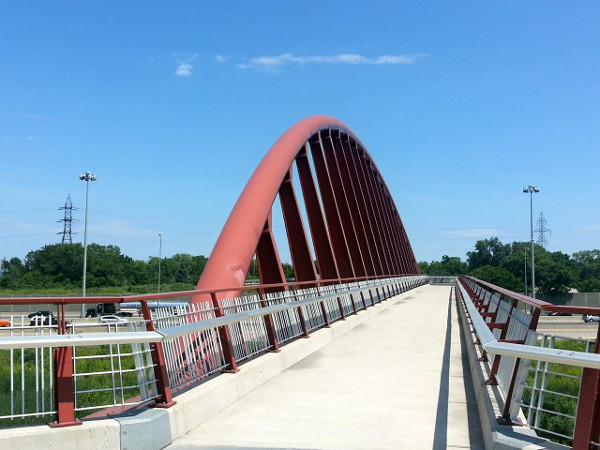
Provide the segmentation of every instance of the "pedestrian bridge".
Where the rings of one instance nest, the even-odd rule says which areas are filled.
[[[106,325],[106,333],[71,323],[66,333],[55,334],[50,326],[39,326],[34,334],[15,324],[0,337],[0,349],[10,349],[13,374],[9,399],[12,408],[0,431],[0,440],[11,448],[181,448],[519,448],[532,444],[555,448],[545,437],[565,442],[576,448],[586,448],[594,442],[594,377],[600,364],[594,340],[571,339],[582,351],[566,351],[555,348],[561,340],[535,331],[541,311],[567,311],[577,307],[555,306],[470,278],[435,278],[418,276],[291,290],[219,300],[219,308],[169,307],[149,311],[149,319],[117,326]],[[555,363],[584,369],[567,375],[578,387],[572,412],[550,410],[554,395],[568,396],[550,385],[557,376]],[[568,418],[570,428],[558,430],[548,427],[548,417]],[[32,418],[52,424],[15,427],[22,420]],[[37,375],[33,382],[19,368],[19,361]],[[179,301],[199,292],[164,294]],[[60,366],[61,349],[65,349],[71,365]],[[108,361],[103,370],[88,363],[92,360]],[[157,294],[138,299],[144,304]],[[67,303],[82,299],[62,299]]]
[[[0,362],[9,369],[0,381],[0,440],[10,448],[197,448],[214,447],[239,448],[522,448],[528,445],[556,446],[547,439],[581,449],[600,445],[600,340],[564,339],[536,332],[542,312],[599,314],[596,308],[555,306],[469,277],[429,277],[421,275],[406,231],[387,185],[366,147],[346,125],[330,117],[314,116],[297,123],[278,139],[254,172],[227,220],[195,290],[123,297],[37,298],[0,299],[0,307],[15,305],[54,310],[57,321],[36,321],[12,314],[9,327],[0,331]],[[69,318],[69,309],[102,302],[140,304],[141,318],[104,326]],[[282,237],[274,232],[274,214],[285,224],[284,245],[291,257],[295,280],[287,282],[280,259]],[[253,260],[258,268],[260,284],[250,287],[245,284]]]

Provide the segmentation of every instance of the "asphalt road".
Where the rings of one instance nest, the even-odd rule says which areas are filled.
[[[598,331],[598,323],[584,323],[580,315],[574,315],[572,316],[541,316],[540,321],[537,328],[538,332],[573,338],[591,339],[595,339]]]

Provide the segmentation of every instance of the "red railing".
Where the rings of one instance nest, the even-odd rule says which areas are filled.
[[[479,312],[492,332],[496,331],[498,342],[510,342],[518,344],[525,344],[525,340],[513,340],[507,339],[507,331],[514,317],[511,310],[519,308],[520,304],[530,307],[528,328],[534,332],[537,328],[541,312],[562,312],[572,314],[585,314],[600,315],[600,308],[577,306],[556,305],[511,291],[484,281],[469,277],[459,277],[460,282],[467,292]],[[597,443],[600,438],[600,370],[589,368],[583,368],[573,439],[573,448],[587,449],[593,441]],[[510,413],[512,399],[517,377],[519,361],[517,361],[508,384],[504,406],[500,422],[512,425]],[[501,359],[501,355],[495,355],[491,367],[487,383],[492,385],[497,384],[497,377]],[[498,320],[499,302],[506,302],[511,308],[504,320]],[[600,353],[600,325],[599,323],[594,350],[596,354]],[[484,350],[481,360],[487,360],[487,356]]]

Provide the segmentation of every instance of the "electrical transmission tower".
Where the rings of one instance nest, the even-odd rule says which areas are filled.
[[[58,232],[57,234],[62,234],[62,243],[72,243],[72,234],[71,225],[74,220],[77,220],[72,218],[72,211],[79,208],[73,208],[70,195],[69,193],[63,207],[58,208],[58,210],[64,210],[64,218],[57,221],[58,222],[64,222],[64,227],[62,232]]]
[[[538,233],[537,244],[545,248],[548,242],[546,238],[546,232],[551,233],[551,230],[546,227],[547,222],[542,212],[541,211],[536,224],[537,224],[537,228],[535,231]]]

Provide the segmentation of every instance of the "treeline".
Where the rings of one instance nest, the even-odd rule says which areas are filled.
[[[476,241],[474,250],[467,253],[467,261],[463,262],[459,257],[443,256],[441,261],[424,262],[418,263],[422,274],[457,275],[470,275],[516,292],[525,292],[525,272],[527,277],[528,290],[530,285],[531,265],[530,242],[514,242],[510,244],[503,244],[496,236],[489,239]],[[574,289],[580,292],[600,292],[600,250],[589,250],[577,252],[570,256],[560,251],[550,252],[540,246],[534,245],[535,259],[536,291],[541,294],[562,294]]]
[[[82,286],[84,249],[80,243],[47,245],[40,249],[29,252],[23,260],[15,257],[9,260],[5,258],[0,261],[0,291],[36,293],[50,292],[79,293]],[[123,254],[118,246],[111,245],[105,246],[93,243],[88,245],[86,287],[91,293],[106,292],[114,293],[123,292],[134,292],[138,293],[155,292],[158,286],[159,262],[158,257],[150,257],[148,261],[136,260]],[[169,258],[162,258],[160,262],[162,291],[194,289],[208,260],[204,255],[194,256],[187,254],[176,254]],[[283,262],[282,267],[285,277],[290,279],[294,278],[294,270],[291,264]],[[258,279],[257,263],[253,259],[247,279]]]
[[[77,243],[47,245],[40,249],[29,252],[23,260],[17,258],[0,260],[0,290],[9,291],[41,292],[51,290],[77,292],[82,287],[83,245]],[[517,292],[525,292],[525,271],[530,288],[530,242],[516,242],[504,245],[496,236],[489,239],[476,241],[474,250],[467,253],[466,263],[457,257],[442,256],[441,261],[419,262],[422,274],[441,275],[456,275],[467,274]],[[156,289],[158,282],[158,257],[151,257],[146,261],[136,260],[121,253],[119,246],[88,244],[87,287],[92,291],[104,288],[118,288],[119,292],[150,292]],[[536,244],[535,249],[536,290],[542,294],[562,294],[574,289],[580,292],[600,292],[600,249],[576,252],[571,256],[562,252],[550,252]],[[208,259],[203,255],[177,254],[161,260],[161,285],[170,290],[180,290],[191,289],[196,285]],[[294,272],[291,264],[283,263],[283,268],[286,278],[293,278]],[[248,278],[258,278],[256,262],[252,262]]]
[[[38,292],[51,289],[60,289],[66,292],[81,289],[82,284],[84,248],[80,243],[48,245],[27,254],[23,261],[18,258],[4,259],[0,262],[0,289],[7,290]],[[86,284],[88,289],[111,287],[118,287],[128,292],[128,287],[153,286],[156,290],[158,283],[159,261],[157,257],[152,257],[147,261],[135,260],[121,253],[120,248],[112,245],[104,246],[92,243],[88,245],[87,274]],[[160,262],[161,270],[161,285],[180,284],[191,288],[196,285],[207,261],[205,256],[194,256],[187,254],[176,254],[169,258],[162,258]],[[145,291],[139,289],[133,291]]]

